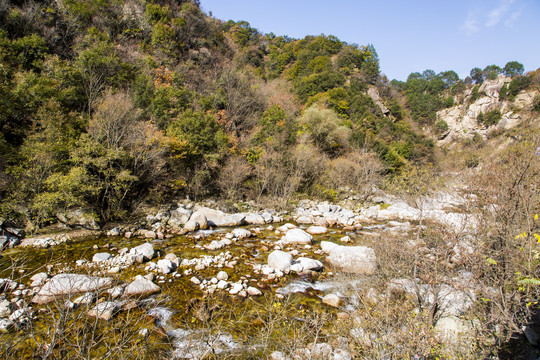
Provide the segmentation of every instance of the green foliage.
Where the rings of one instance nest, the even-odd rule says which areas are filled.
[[[499,109],[492,109],[485,113],[480,113],[477,118],[477,121],[482,124],[483,124],[488,127],[494,125],[498,124],[498,123],[502,117],[502,114]]]
[[[172,120],[176,118],[191,105],[192,99],[192,94],[185,87],[169,86],[159,86],[154,92],[149,109],[158,127],[163,130],[167,128]]]
[[[484,73],[480,68],[476,67],[470,71],[470,77],[476,84],[480,84],[484,82],[485,78]]]
[[[217,152],[219,148],[224,146],[226,142],[226,137],[213,117],[199,112],[195,112],[188,110],[182,114],[170,124],[167,130],[167,135],[178,139],[187,143],[188,150],[187,159],[192,165],[202,160],[202,156]]]
[[[508,87],[508,96],[512,99],[521,91],[525,90],[529,87],[532,82],[530,77],[526,76],[518,76],[518,77],[513,78]]]
[[[489,80],[493,80],[497,79],[498,75],[502,73],[503,71],[499,66],[495,65],[489,65],[483,70],[485,79]]]
[[[443,120],[439,118],[435,124],[435,130],[438,134],[442,134],[448,131],[449,127],[446,121]]]
[[[341,124],[341,120],[334,111],[327,109],[322,109],[315,107],[311,107],[305,111],[304,115],[300,119],[300,123],[304,128],[315,145],[324,151],[330,154],[338,152],[344,149],[348,144],[348,140],[351,130]]]
[[[516,61],[510,61],[504,66],[503,71],[506,76],[512,77],[519,76],[523,75],[524,71],[524,65]]]

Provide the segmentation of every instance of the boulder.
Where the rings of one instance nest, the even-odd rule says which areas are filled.
[[[92,309],[89,310],[88,313],[89,316],[94,317],[107,321],[111,319],[114,315],[121,307],[119,303],[115,301],[106,301],[98,304]]]
[[[268,259],[268,266],[275,269],[284,270],[288,268],[292,265],[293,259],[291,254],[280,250],[276,250],[269,254]]]
[[[308,233],[312,235],[318,235],[323,234],[328,232],[328,231],[327,227],[323,226],[311,226],[305,231]]]
[[[377,268],[377,260],[373,249],[363,246],[345,246],[337,245],[332,247],[331,248],[327,261],[333,266],[346,273],[365,274],[369,275],[374,274]]]
[[[46,273],[42,272],[32,276],[30,279],[32,282],[30,286],[33,287],[41,286],[45,283],[48,278],[48,276]]]
[[[124,290],[122,297],[136,297],[141,298],[161,291],[161,288],[149,280],[140,275],[137,275],[134,281],[129,284]]]
[[[237,226],[245,224],[245,214],[238,213],[236,214],[227,214],[221,211],[212,209],[205,207],[198,207],[197,212],[205,215],[209,226],[222,227]]]
[[[178,207],[178,208],[174,210],[170,213],[170,217],[168,221],[168,225],[173,229],[180,229],[184,224],[188,222],[194,211],[187,209],[183,207]]]
[[[172,272],[175,268],[175,266],[171,260],[167,259],[162,259],[157,261],[157,266],[160,272],[164,274],[168,274]]]
[[[322,270],[324,266],[323,265],[320,261],[305,257],[301,257],[297,259],[297,263],[301,264],[303,268],[304,271],[310,270],[314,271],[318,271]]]
[[[249,230],[241,228],[237,228],[232,231],[232,235],[238,239],[242,239],[251,237],[252,235],[252,234]]]
[[[93,262],[99,263],[100,262],[105,261],[111,258],[111,254],[109,253],[103,252],[105,253],[98,253],[93,256],[92,261]]]
[[[152,244],[148,243],[143,244],[131,249],[129,252],[130,255],[138,256],[138,255],[142,256],[145,261],[151,260],[154,256],[154,249]]]
[[[68,210],[68,211],[64,213],[60,213],[56,214],[58,220],[67,226],[72,227],[80,227],[92,230],[97,230],[101,229],[96,220],[96,215],[88,211],[81,209]]]
[[[335,247],[339,246],[340,245],[330,242],[326,241],[322,241],[320,244],[321,248],[322,251],[328,254],[329,254],[331,250]]]
[[[281,226],[276,229],[277,230],[280,232],[285,233],[289,230],[297,228],[298,227],[290,223],[287,223]]]
[[[297,223],[300,224],[312,224],[314,221],[313,217],[309,216],[308,216],[302,215],[304,216],[299,216],[296,220]]]
[[[209,225],[208,220],[205,214],[199,211],[195,211],[191,216],[184,226],[185,231],[194,231],[198,229],[207,229]]]
[[[0,301],[0,318],[2,318],[10,316],[12,312],[11,310],[11,306],[9,301],[4,299],[5,300]]]
[[[35,303],[42,304],[55,300],[57,296],[71,295],[83,292],[98,291],[110,287],[114,279],[108,278],[95,277],[79,274],[59,274],[50,279],[40,290],[36,296],[31,301]]]
[[[246,223],[254,225],[263,225],[267,223],[267,222],[264,217],[258,214],[252,213],[248,213],[245,218]]]
[[[292,229],[287,231],[284,237],[282,237],[282,241],[286,243],[293,244],[311,244],[312,242],[313,236],[312,236],[301,229],[295,228],[297,229]]]

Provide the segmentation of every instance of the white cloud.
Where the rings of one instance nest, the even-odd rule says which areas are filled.
[[[514,0],[502,0],[497,7],[489,11],[485,25],[485,27],[491,28],[497,25],[508,13],[512,4],[516,1]]]
[[[467,17],[461,26],[460,25],[460,30],[464,32],[468,37],[470,37],[474,34],[479,31],[479,22],[475,15],[473,13],[469,13]]]
[[[510,28],[513,27],[515,22],[521,14],[521,10],[520,10],[513,12],[511,15],[504,23],[505,26]]]

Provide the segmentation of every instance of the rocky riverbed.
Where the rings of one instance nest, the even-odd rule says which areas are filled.
[[[179,206],[148,215],[144,226],[117,226],[100,236],[70,237],[69,233],[51,237],[25,238],[20,245],[7,246],[0,260],[0,330],[4,339],[24,339],[29,328],[36,332],[50,320],[69,313],[75,323],[92,318],[104,323],[131,319],[130,336],[141,339],[153,339],[161,344],[157,349],[177,358],[202,358],[223,353],[258,353],[273,359],[313,358],[314,354],[324,354],[321,359],[351,359],[357,346],[375,346],[379,336],[365,329],[360,320],[367,302],[380,303],[394,299],[408,299],[418,307],[435,309],[434,328],[443,341],[451,343],[464,338],[474,330],[474,322],[464,316],[475,302],[478,285],[470,273],[460,267],[460,258],[475,251],[470,241],[474,228],[474,217],[462,215],[458,208],[465,200],[441,196],[426,203],[424,212],[429,220],[459,233],[455,243],[445,245],[451,255],[448,262],[449,276],[442,283],[427,283],[415,277],[383,276],[388,266],[380,240],[390,238],[417,255],[421,261],[432,261],[436,256],[434,249],[416,239],[415,234],[426,226],[419,223],[420,211],[401,201],[389,198],[381,199],[382,204],[356,209],[347,209],[328,203],[302,202],[293,214],[281,214],[271,210],[247,213],[229,214],[203,206]],[[310,324],[326,335],[307,339],[305,348],[281,349],[264,344],[259,336],[262,327],[267,330],[272,316],[276,317],[274,327],[287,331]],[[340,323],[354,324],[346,332],[335,332]],[[315,326],[310,322],[324,314],[328,319]]]

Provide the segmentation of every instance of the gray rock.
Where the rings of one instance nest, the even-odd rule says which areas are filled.
[[[323,234],[328,232],[328,230],[326,227],[322,226],[311,226],[305,231],[308,233],[312,235],[318,235]]]
[[[2,318],[10,316],[12,312],[11,310],[11,306],[9,301],[4,299],[0,303],[0,318]]]
[[[324,267],[322,263],[320,261],[305,257],[299,257],[296,261],[300,264],[301,264],[305,272],[307,270],[318,271],[322,270]]]
[[[2,333],[6,333],[10,331],[14,326],[14,323],[8,319],[0,319],[0,332]]]
[[[275,269],[284,270],[288,268],[292,265],[293,258],[291,254],[280,250],[276,250],[274,251],[268,255],[268,266]]]
[[[311,235],[300,229],[296,228],[297,229],[292,229],[288,231],[282,239],[285,243],[294,244],[311,244],[313,237]]]
[[[176,229],[180,229],[184,224],[188,222],[194,211],[186,209],[183,207],[178,207],[178,208],[171,212],[169,220],[168,219],[168,224],[171,228]]]
[[[209,226],[224,227],[237,226],[245,224],[245,214],[227,214],[221,211],[208,208],[204,207],[200,207],[196,210],[205,216]]]
[[[262,225],[266,224],[266,221],[264,217],[258,214],[252,213],[248,213],[245,218],[245,220],[247,224],[258,225]]]
[[[340,245],[331,242],[325,241],[321,241],[320,245],[322,251],[328,254],[330,254],[330,251],[334,248],[339,246]]]
[[[115,301],[106,301],[96,305],[94,308],[89,310],[88,313],[89,316],[98,318],[107,321],[111,319],[114,315],[121,307],[119,303]]]
[[[111,254],[109,253],[103,252],[105,253],[98,253],[93,256],[92,261],[93,262],[97,263],[105,261],[110,259],[111,258]]]
[[[145,261],[151,260],[154,256],[154,250],[153,245],[149,243],[146,243],[131,249],[129,253],[136,256],[138,255],[142,256]]]
[[[46,273],[42,272],[40,273],[38,273],[32,276],[30,279],[32,282],[30,286],[33,287],[41,286],[45,283],[48,278],[48,276]]]
[[[108,288],[112,285],[113,279],[88,276],[80,274],[59,274],[50,279],[40,290],[36,296],[32,300],[32,302],[40,304],[47,303],[56,299],[58,296],[71,295],[84,292],[96,291]]]
[[[350,353],[346,350],[341,349],[337,349],[333,352],[331,360],[352,360],[352,357]]]
[[[275,351],[271,353],[269,357],[269,360],[289,360],[290,358],[286,356],[283,352],[277,351]]]
[[[374,274],[377,268],[377,260],[373,249],[362,246],[346,246],[336,245],[330,249],[330,253],[327,259],[330,264],[335,267],[346,273],[367,274],[369,275]]]
[[[239,239],[243,239],[248,238],[252,236],[252,234],[249,230],[241,228],[237,228],[232,231],[232,235],[237,238]]]
[[[129,284],[124,290],[122,297],[144,297],[161,291],[161,288],[149,280],[140,275],[137,275],[134,281]]]
[[[188,230],[191,228],[203,229],[207,229],[210,224],[209,223],[207,217],[204,213],[200,211],[195,211],[191,216],[188,222],[185,224],[184,229],[188,231],[195,231],[193,230]]]
[[[251,296],[258,296],[262,295],[262,292],[257,288],[251,286],[247,288],[247,293]]]
[[[171,273],[174,269],[175,267],[171,260],[166,259],[162,259],[157,261],[157,266],[159,270],[159,271],[165,274],[167,274]]]
[[[89,211],[81,209],[76,209],[70,210],[64,213],[60,213],[56,214],[59,221],[66,225],[70,227],[80,227],[93,230],[99,230],[100,228],[98,224],[96,215]]]
[[[77,305],[87,305],[92,303],[95,297],[94,294],[89,292],[90,293],[85,293],[85,294],[73,300],[73,303]]]

